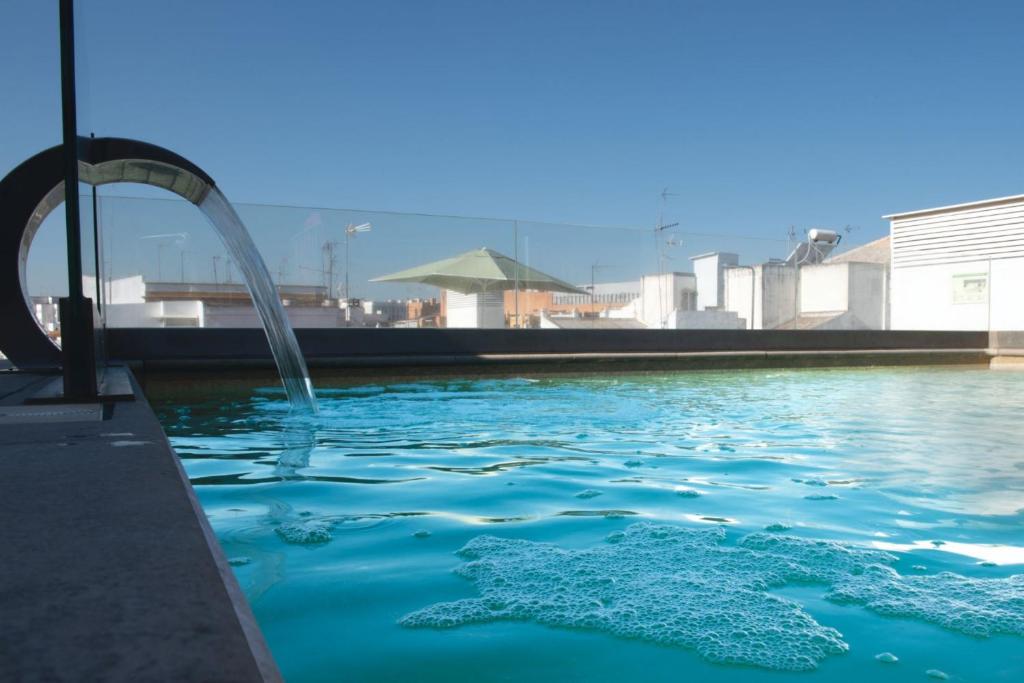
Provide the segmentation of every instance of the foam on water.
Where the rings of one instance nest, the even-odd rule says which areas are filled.
[[[290,522],[282,524],[274,529],[279,537],[287,543],[303,545],[327,543],[332,539],[332,524],[322,520],[304,520],[306,521]]]
[[[948,572],[931,575],[902,576],[889,567],[871,566],[860,576],[851,576],[833,586],[827,597],[838,602],[861,604],[874,611],[889,616],[915,618],[934,623],[952,630],[980,637],[985,637],[1001,633],[1024,636],[1024,574],[998,579],[970,578]]]
[[[849,647],[837,630],[819,623],[796,602],[767,592],[792,582],[831,585],[830,599],[862,604],[883,614],[917,617],[977,636],[998,632],[1024,634],[1024,575],[1004,580],[974,580],[951,574],[905,578],[888,566],[898,558],[886,552],[852,547],[831,541],[811,540],[760,532],[745,537],[735,546],[723,544],[724,528],[696,529],[640,523],[610,534],[603,545],[576,551],[550,544],[480,535],[457,552],[467,562],[455,571],[476,583],[482,597],[436,604],[402,617],[403,626],[444,628],[497,620],[529,620],[552,626],[598,630],[624,637],[692,648],[712,662],[754,665],[776,670],[811,670],[827,656],[844,653]]]
[[[770,585],[781,585],[787,578],[804,579],[825,569],[804,567],[795,558],[768,552],[786,547],[767,538],[752,542],[758,549],[720,545],[726,534],[722,528],[693,529],[638,523],[612,535],[607,544],[583,550],[566,550],[550,544],[485,536],[474,538],[458,554],[469,561],[456,572],[476,582],[482,597],[438,604],[405,616],[400,622],[406,626],[452,627],[468,623],[502,619],[533,620],[547,625],[595,629],[626,637],[693,648],[710,661],[749,664],[784,670],[811,670],[825,657],[848,649],[837,630],[819,624],[795,602],[765,592]],[[829,566],[828,572],[848,570],[852,563],[889,559],[888,554],[868,552],[857,554],[843,550]]]

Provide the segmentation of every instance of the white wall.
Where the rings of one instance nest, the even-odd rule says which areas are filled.
[[[218,328],[262,328],[262,323],[253,306],[208,306],[197,300],[155,302],[136,304],[108,304],[105,311],[109,327],[157,327],[180,326]],[[350,326],[362,326],[358,322],[348,326],[344,318],[344,311],[334,307],[300,307],[286,306],[285,311],[291,325],[296,328],[332,328]]]
[[[990,320],[990,330],[1024,330],[1024,259],[1015,259],[993,260],[990,264],[991,271],[990,288],[991,299]]]
[[[104,309],[107,327],[166,327],[169,317],[174,325],[195,327],[202,326],[202,303],[198,301],[180,301],[176,302],[125,303],[107,304]]]
[[[758,313],[759,329],[773,329],[784,323],[793,319],[798,313],[798,294],[797,269],[790,265],[770,263],[757,267],[761,278],[762,294],[762,304]]]
[[[446,328],[505,328],[504,309],[504,295],[502,291],[489,292],[478,294],[464,294],[447,289],[445,293],[446,301]]]
[[[694,310],[696,306],[696,279],[693,274],[683,273],[666,273],[659,275],[644,275],[641,280],[641,293],[637,307],[638,319],[648,328],[659,329],[670,326],[669,318],[675,310]]]
[[[671,323],[672,329],[745,329],[746,321],[733,312],[729,311],[710,310],[692,311],[677,311],[673,312]]]
[[[726,267],[736,265],[738,261],[738,254],[723,252],[714,252],[691,258],[696,282],[697,291],[696,310],[704,310],[708,308],[715,308],[724,305],[724,274]]]
[[[800,268],[800,314],[837,313],[849,311],[853,316],[844,318],[843,324],[853,326],[845,329],[884,329],[886,322],[886,288],[887,268],[884,264],[874,263],[842,262],[841,263],[809,265]]]
[[[984,301],[968,303],[953,303],[954,276],[983,273],[988,277],[989,267],[988,260],[950,264],[927,265],[894,269],[892,273],[891,292],[891,329],[916,330],[989,330],[989,305],[987,295]],[[989,296],[992,290],[989,282]]]
[[[733,267],[725,270],[724,283],[724,309],[736,313],[738,317],[745,320],[746,329],[752,329],[755,321],[757,291],[757,279],[755,275],[755,270],[749,267]]]
[[[823,264],[804,266],[800,269],[800,313],[842,312],[848,309],[850,289],[850,279],[849,264],[844,263]]]
[[[349,323],[345,318],[345,311],[337,307],[297,306],[286,306],[285,311],[292,328],[323,328],[356,327],[362,326],[362,320]],[[205,306],[204,326],[212,328],[262,328],[262,323],[253,306]]]
[[[1016,258],[921,266],[893,270],[891,287],[892,305],[891,317],[893,329],[937,330],[1024,330],[1024,258]],[[987,291],[980,301],[954,302],[954,277],[978,275],[987,277]]]
[[[887,264],[849,262],[848,308],[867,329],[888,329],[888,268]]]

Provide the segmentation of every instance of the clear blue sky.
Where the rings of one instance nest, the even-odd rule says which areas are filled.
[[[688,231],[784,238],[788,227],[860,225],[857,242],[885,234],[883,213],[1024,192],[1024,2],[799,2],[532,2],[278,2],[86,0],[78,3],[82,124],[85,131],[145,139],[171,148],[201,164],[236,201],[511,217],[582,223],[652,225],[657,215],[656,195],[666,185],[676,193],[665,214]],[[2,0],[0,92],[0,173],[59,138],[57,0]]]

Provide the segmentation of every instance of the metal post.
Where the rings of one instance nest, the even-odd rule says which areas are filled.
[[[93,239],[95,268],[95,290],[97,310],[102,311],[103,301],[101,286],[101,279],[102,271],[100,255],[100,235],[98,221],[98,210],[97,189],[95,185],[91,186],[92,204]],[[90,132],[90,138],[95,138],[95,134]]]
[[[325,246],[326,246],[328,257],[328,299],[332,298],[333,292],[334,263],[335,261],[334,246],[333,242],[328,241]]]
[[[97,391],[96,362],[94,351],[94,335],[91,303],[83,297],[79,194],[77,117],[76,102],[73,0],[60,0],[59,9],[62,116],[64,159],[64,178],[69,296],[60,302],[64,393],[65,399],[84,400],[95,398]]]
[[[60,0],[61,89],[64,156],[65,195],[69,299],[77,303],[83,298],[82,279],[79,199],[78,192],[78,150],[75,69],[73,0]]]

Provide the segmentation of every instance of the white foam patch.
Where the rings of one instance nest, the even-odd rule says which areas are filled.
[[[322,520],[305,520],[294,522],[288,522],[276,527],[275,531],[282,540],[288,543],[303,545],[327,543],[332,539],[332,524]]]
[[[443,628],[499,620],[533,621],[550,626],[598,630],[619,636],[693,649],[712,662],[754,665],[774,670],[812,670],[825,658],[848,650],[840,632],[819,623],[796,602],[767,592],[791,582],[829,584],[831,599],[862,604],[880,613],[921,618],[976,636],[998,632],[1023,634],[1024,577],[974,580],[950,574],[903,577],[887,566],[898,559],[888,552],[847,546],[836,542],[804,539],[761,532],[745,537],[735,546],[721,544],[726,534],[722,527],[695,529],[640,523],[610,534],[603,545],[580,550],[564,549],[551,544],[481,535],[456,553],[468,561],[455,572],[477,584],[481,597],[432,605],[401,618],[402,626]]]
[[[983,637],[999,634],[1024,635],[1024,574],[999,579],[971,578],[948,572],[931,575],[902,576],[889,567],[871,566],[862,575],[849,577],[833,586],[827,597],[837,602],[861,604],[874,611],[888,616],[914,618],[937,624],[946,628],[974,636]]]

